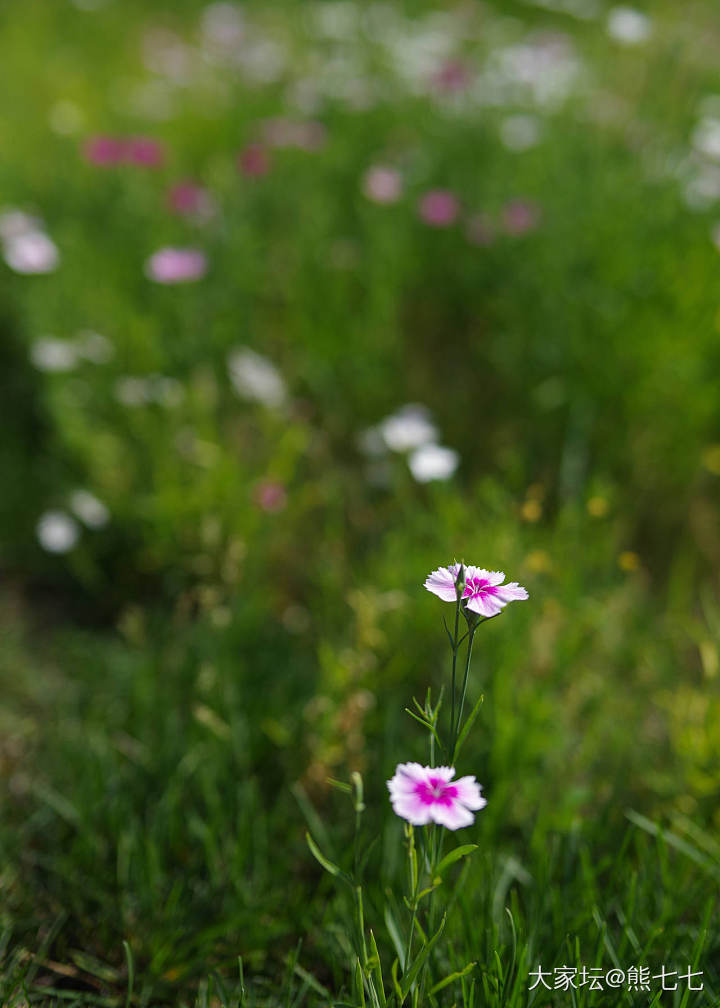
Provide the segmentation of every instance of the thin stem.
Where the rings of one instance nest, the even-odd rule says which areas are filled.
[[[453,643],[453,651],[451,681],[451,711],[450,738],[454,747],[455,729],[456,682],[456,668],[458,649],[459,647],[458,642],[459,620],[461,604],[461,599],[459,591],[457,594]]]
[[[461,725],[465,701],[474,638],[477,626],[470,628],[469,633],[463,683],[459,711],[457,730],[453,740],[452,759],[454,761],[456,755],[455,748]]]
[[[410,965],[417,909],[418,877],[416,852],[414,842],[414,833],[412,825],[410,825],[408,836],[409,874],[409,887],[411,894],[411,919],[406,952],[404,968],[404,972],[409,971]]]

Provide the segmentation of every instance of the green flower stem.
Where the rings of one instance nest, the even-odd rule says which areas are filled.
[[[455,622],[454,626],[452,668],[451,679],[451,710],[450,737],[454,748],[455,732],[455,715],[456,693],[456,670],[457,656],[459,648],[458,642],[459,620],[461,605],[461,597],[458,591],[456,602]]]
[[[417,910],[418,883],[417,856],[414,841],[414,833],[413,826],[409,825],[407,829],[409,866],[409,882],[411,917],[404,968],[405,973],[409,970],[411,961],[412,949]]]
[[[453,763],[457,754],[456,752],[457,738],[459,734],[461,726],[466,694],[474,637],[477,629],[477,625],[469,629],[467,650],[464,674],[457,726],[457,730],[453,736],[453,740],[451,752],[451,763]]]

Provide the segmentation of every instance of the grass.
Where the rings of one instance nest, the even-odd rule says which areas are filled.
[[[399,761],[429,759],[421,727],[402,710],[448,680],[441,604],[420,588],[427,572],[455,557],[505,569],[531,596],[479,630],[468,701],[485,697],[462,763],[482,781],[489,805],[457,840],[479,849],[449,870],[436,897],[450,912],[427,966],[421,1004],[492,1008],[642,1004],[689,1008],[719,1005],[718,635],[717,250],[710,239],[714,202],[687,207],[689,181],[714,164],[689,143],[718,84],[711,43],[720,28],[713,6],[648,5],[654,31],[642,47],[609,40],[602,17],[587,21],[523,3],[456,9],[434,4],[375,7],[343,36],[353,5],[246,5],[245,57],[211,50],[200,4],[110,4],[92,12],[42,1],[26,12],[3,10],[0,49],[4,203],[41,216],[62,257],[57,271],[33,277],[3,267],[0,295],[2,530],[0,777],[0,1004],[167,1006],[361,1005],[353,897],[313,859],[304,834],[342,871],[352,870],[353,806],[327,782],[362,773],[365,937],[374,936],[389,1004],[408,935],[403,825],[391,815],[385,783]],[[494,101],[423,94],[413,64],[443,38],[476,80],[500,80],[497,61],[547,57],[548,32],[564,34],[552,58],[564,73],[582,67],[562,102],[542,104],[533,86],[506,85]],[[364,456],[358,438],[405,402],[423,402],[461,465],[449,482],[415,483],[403,455]],[[702,970],[703,992],[687,990],[529,989],[536,969],[562,968]],[[318,150],[272,148],[266,177],[243,178],[234,159],[277,116],[321,121],[326,140]],[[76,488],[92,490],[111,515],[102,529],[77,522],[78,544],[57,556],[42,549],[35,530],[44,511],[70,512]],[[91,134],[153,135],[166,149],[162,166],[101,168],[82,157],[83,141]],[[288,393],[279,408],[247,400],[233,387],[227,359],[240,346],[250,346],[277,366]],[[197,246],[208,254],[209,274],[197,283],[165,288],[146,279],[142,264],[161,245]],[[90,329],[106,337],[107,358],[52,372],[33,363],[42,336],[71,345]],[[167,189],[187,177],[206,187],[218,210],[204,225],[168,212]],[[418,219],[417,201],[430,188],[452,189],[462,208],[455,226],[435,230]],[[362,194],[363,173],[375,162],[398,168],[405,188],[399,203],[382,207]],[[523,152],[502,144],[503,120],[516,114],[535,117],[541,141]],[[167,393],[133,406],[118,391],[130,377]],[[522,235],[502,223],[518,200],[538,215]],[[488,245],[469,243],[465,228],[479,211],[493,223]],[[282,489],[277,510],[262,505],[264,485]]]

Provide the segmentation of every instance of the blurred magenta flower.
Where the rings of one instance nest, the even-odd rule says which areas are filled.
[[[497,615],[510,601],[529,599],[527,591],[515,582],[504,585],[505,573],[497,571],[490,571],[472,566],[464,566],[465,583],[462,599],[465,608],[487,618]],[[445,601],[456,602],[456,579],[460,571],[461,565],[456,563],[448,567],[439,568],[429,575],[424,584],[425,588]]]
[[[83,152],[86,159],[91,163],[101,166],[107,166],[121,163],[125,160],[127,148],[125,139],[104,135],[98,135],[88,138],[83,147]]]
[[[269,172],[271,166],[269,153],[263,145],[257,143],[253,143],[246,146],[239,154],[237,160],[237,165],[242,174],[249,177],[261,177],[265,175]]]
[[[208,191],[200,185],[190,180],[184,180],[172,186],[167,195],[167,202],[170,209],[179,215],[200,219],[206,219],[212,216],[214,211],[214,203]]]
[[[156,167],[160,165],[165,157],[162,145],[154,139],[142,136],[130,137],[117,137],[106,135],[96,135],[88,139],[83,146],[84,157],[91,163],[100,166],[110,166],[129,163],[149,167]]]
[[[254,492],[254,500],[257,506],[262,510],[269,513],[276,513],[283,510],[287,503],[287,493],[283,484],[277,481],[270,480],[266,480],[258,484]]]
[[[167,247],[159,250],[150,257],[145,265],[145,272],[149,279],[162,284],[173,284],[193,281],[202,278],[207,270],[207,260],[205,254],[201,251],[196,249]]]
[[[465,90],[472,81],[472,73],[466,65],[457,60],[447,60],[433,76],[432,82],[439,92],[453,93]]]
[[[131,137],[127,142],[126,152],[126,159],[131,163],[148,167],[156,167],[162,164],[164,157],[164,153],[162,145],[154,139],[142,136]]]
[[[540,218],[540,208],[535,204],[527,200],[517,199],[506,204],[502,211],[502,224],[506,233],[513,236],[520,236],[532,231],[538,226]]]
[[[448,190],[439,189],[429,191],[422,196],[419,205],[419,213],[422,220],[429,225],[438,228],[447,227],[453,224],[457,218],[460,209],[459,202],[454,194]]]
[[[362,186],[365,196],[374,202],[381,204],[393,204],[401,197],[403,189],[402,175],[395,169],[378,165],[369,168],[364,177]]]
[[[387,782],[392,806],[395,813],[412,824],[419,826],[434,822],[452,830],[471,825],[474,821],[473,812],[481,810],[487,803],[481,794],[481,788],[474,776],[466,776],[453,781],[455,769],[451,767],[424,767],[416,762],[397,765],[394,777]]]

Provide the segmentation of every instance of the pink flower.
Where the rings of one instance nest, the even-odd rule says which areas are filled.
[[[150,167],[157,167],[162,163],[164,155],[162,145],[153,139],[141,136],[128,138],[99,135],[89,138],[86,142],[83,149],[85,158],[92,163],[101,166],[109,166],[126,163],[130,163]]]
[[[422,220],[431,226],[440,228],[449,226],[455,222],[459,212],[459,202],[453,193],[447,190],[438,189],[429,191],[422,196],[419,205],[419,213]]]
[[[204,276],[207,270],[207,262],[205,254],[201,250],[192,249],[167,247],[159,250],[146,262],[145,272],[149,279],[165,284],[173,284],[196,280]]]
[[[106,166],[122,163],[126,156],[126,142],[119,138],[102,135],[98,135],[88,139],[84,145],[83,151],[86,159],[95,165]]]
[[[172,186],[168,192],[167,199],[169,208],[176,213],[184,216],[201,219],[207,219],[213,215],[214,207],[213,201],[206,189],[192,181],[186,180]]]
[[[503,585],[505,573],[497,571],[490,571],[472,566],[464,567],[465,585],[462,595],[462,603],[465,608],[479,615],[487,618],[497,615],[511,600],[526,600],[528,596],[527,590],[514,582]],[[456,579],[460,570],[460,564],[454,564],[447,568],[442,567],[433,572],[425,581],[424,588],[446,601],[456,602]]]
[[[249,177],[261,177],[267,174],[270,169],[270,158],[266,149],[260,144],[255,143],[247,146],[239,154],[237,160],[238,169],[245,175]]]
[[[433,83],[440,92],[456,92],[464,90],[468,87],[472,79],[472,75],[468,67],[462,63],[456,60],[448,60],[439,69],[435,74],[433,78]]]
[[[275,481],[267,480],[260,483],[255,489],[254,496],[254,500],[257,506],[262,510],[269,513],[275,513],[283,510],[287,503],[287,494],[283,484]]]
[[[137,136],[130,139],[127,143],[127,154],[126,159],[131,163],[148,167],[157,167],[163,162],[164,154],[161,144],[150,138],[141,136]]]
[[[363,180],[363,192],[368,199],[380,204],[391,204],[397,201],[402,195],[403,184],[401,174],[395,169],[377,165],[370,168],[366,173]]]
[[[502,221],[505,232],[513,236],[520,236],[534,230],[538,225],[540,218],[540,211],[536,204],[523,200],[514,200],[505,205],[502,211]]]
[[[416,762],[397,765],[394,777],[387,782],[393,809],[398,816],[417,826],[435,822],[452,830],[471,825],[474,821],[473,811],[480,811],[487,803],[481,794],[481,788],[474,776],[466,776],[454,781],[455,769],[450,767],[424,767]]]

